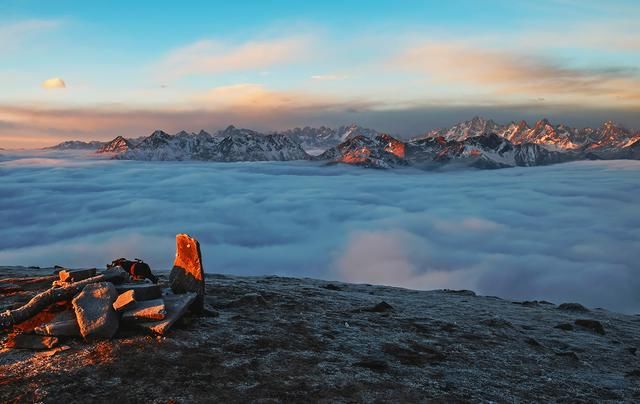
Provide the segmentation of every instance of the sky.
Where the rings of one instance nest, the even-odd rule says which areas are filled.
[[[108,2],[0,0],[0,148],[39,147],[70,139],[109,140],[118,135],[141,136],[160,128],[174,133],[180,130],[214,130],[233,124],[260,130],[277,130],[296,126],[358,124],[407,137],[479,115],[501,121],[548,118],[575,126],[594,126],[610,118],[632,128],[640,127],[640,4],[635,0],[555,0],[343,1],[206,1],[172,2],[112,0]]]

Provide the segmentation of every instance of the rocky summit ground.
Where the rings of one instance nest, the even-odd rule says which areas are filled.
[[[478,296],[469,291],[417,291],[388,287],[277,277],[243,277],[211,275],[206,278],[206,306],[212,311],[201,317],[187,317],[165,337],[118,334],[114,340],[90,344],[77,340],[63,340],[63,348],[37,352],[3,348],[0,352],[0,402],[248,402],[438,402],[569,402],[640,401],[640,316],[623,315],[576,305],[556,305],[544,302],[514,302],[494,297]],[[50,269],[0,268],[0,278],[52,273]],[[30,298],[34,291],[0,294],[0,310]]]

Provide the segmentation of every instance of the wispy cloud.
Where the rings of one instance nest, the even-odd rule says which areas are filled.
[[[191,75],[208,74],[216,74],[230,72],[252,70],[262,70],[275,66],[298,61],[307,55],[310,44],[310,38],[305,36],[296,36],[265,40],[257,40],[236,44],[231,44],[225,41],[208,39],[200,40],[180,48],[172,50],[160,63],[159,74],[166,77],[175,78]]]
[[[312,74],[311,79],[315,80],[326,81],[340,80],[344,80],[348,79],[348,75],[340,75],[328,74],[326,75],[313,75]]]
[[[607,99],[619,102],[626,100],[637,104],[640,100],[640,78],[635,70],[623,67],[603,68],[584,68],[567,66],[553,60],[503,49],[484,48],[470,45],[461,41],[430,41],[417,46],[407,48],[390,62],[392,66],[421,73],[436,82],[472,85],[488,94],[501,95],[516,95],[561,100],[574,100],[578,97],[588,97],[601,101]]]
[[[0,24],[0,52],[3,52],[16,49],[25,41],[38,34],[46,32],[56,28],[62,24],[57,20],[35,19],[29,19],[10,23],[4,25]]]

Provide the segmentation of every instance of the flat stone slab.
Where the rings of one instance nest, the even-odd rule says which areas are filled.
[[[166,316],[165,303],[163,299],[159,299],[149,300],[140,302],[136,302],[133,308],[124,312],[122,315],[122,321],[127,322],[143,322],[152,320],[163,320]]]
[[[50,349],[57,345],[59,341],[57,337],[35,335],[31,334],[18,334],[9,338],[6,344],[7,348],[28,349],[41,350]]]
[[[168,331],[175,322],[181,318],[197,298],[197,293],[192,292],[177,295],[175,294],[170,294],[163,297],[166,313],[166,317],[160,321],[138,323],[137,326],[145,330],[150,331],[156,334],[163,335],[168,332]]]
[[[199,242],[195,239],[186,234],[178,234],[176,237],[176,254],[174,264],[169,278],[171,290],[177,294],[192,292],[196,293],[197,297],[190,309],[196,312],[202,312],[204,305],[205,284],[204,277],[204,273]]]
[[[81,292],[72,300],[72,302],[80,330],[81,335],[87,340],[106,339],[112,338],[118,330],[119,322],[119,317],[112,306],[117,297],[117,293],[113,284],[108,282],[100,282],[85,286]]]
[[[44,335],[61,337],[70,336],[79,336],[81,335],[78,323],[76,319],[75,312],[70,309],[59,314],[50,321],[50,322],[35,328],[34,330],[37,334]]]
[[[85,269],[71,270],[67,269],[61,270],[58,274],[60,281],[65,282],[76,282],[82,280],[87,279],[96,275],[96,271],[95,267],[90,269]]]
[[[134,295],[134,299],[139,302],[146,300],[151,300],[160,298],[162,296],[162,292],[160,286],[156,284],[146,283],[141,282],[139,283],[125,283],[115,286],[117,292],[121,294],[127,291],[133,291]]]
[[[113,307],[116,312],[123,312],[130,309],[134,307],[136,303],[134,290],[128,290],[118,295],[118,296],[113,305]]]

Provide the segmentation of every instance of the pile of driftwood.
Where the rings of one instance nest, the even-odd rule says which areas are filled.
[[[36,295],[26,304],[18,308],[0,313],[0,331],[14,330],[7,345],[18,348],[50,348],[58,343],[58,337],[81,337],[88,341],[112,338],[121,326],[162,335],[188,311],[201,314],[204,309],[204,275],[200,247],[197,240],[185,234],[177,234],[176,239],[176,258],[169,277],[169,288],[146,280],[132,280],[129,271],[119,266],[113,266],[99,273],[96,269],[61,270],[54,276],[45,278],[53,280],[52,288]],[[44,313],[56,313],[52,316],[44,316],[47,322],[38,322],[37,318]],[[28,322],[35,323],[30,327],[19,327]]]

